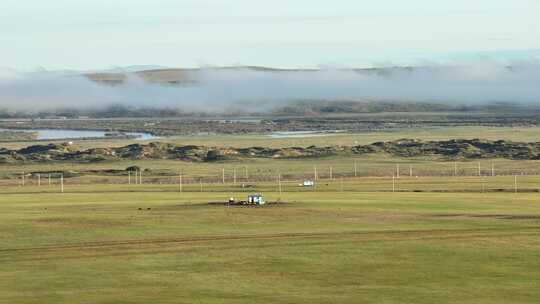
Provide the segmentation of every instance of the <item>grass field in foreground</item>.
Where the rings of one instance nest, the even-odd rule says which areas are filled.
[[[243,208],[205,205],[210,201],[224,201],[224,193],[201,193],[147,192],[105,193],[101,187],[93,186],[83,193],[0,194],[0,303],[413,303],[538,303],[540,299],[540,201],[538,194],[488,193],[471,194],[318,192],[314,193],[266,193],[268,200],[282,199],[289,204],[260,208]]]

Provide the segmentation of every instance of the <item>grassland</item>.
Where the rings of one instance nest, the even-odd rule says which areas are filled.
[[[446,176],[432,177],[372,177],[321,179],[316,180],[314,187],[306,187],[302,185],[303,180],[279,179],[275,178],[262,181],[246,181],[240,177],[235,184],[232,180],[228,180],[224,183],[215,180],[210,181],[182,176],[182,184],[178,176],[168,178],[144,177],[141,184],[136,184],[135,177],[130,177],[131,184],[128,184],[128,178],[93,176],[87,176],[80,178],[64,179],[62,189],[60,177],[56,175],[51,179],[50,184],[48,178],[42,178],[39,187],[36,179],[30,180],[26,178],[24,187],[21,180],[1,181],[0,194],[37,194],[58,193],[62,190],[66,193],[80,193],[91,192],[89,186],[99,186],[100,191],[105,193],[140,192],[192,192],[220,192],[227,196],[246,195],[246,193],[279,191],[287,193],[340,192],[346,193],[393,192],[475,193],[502,192],[535,193],[540,192],[540,176],[466,176],[450,177]]]
[[[202,163],[196,163],[173,160],[152,160],[110,161],[90,163],[57,162],[20,164],[3,164],[0,168],[0,183],[17,183],[21,178],[21,173],[56,171],[73,172],[67,175],[67,182],[80,183],[86,183],[93,179],[102,179],[104,183],[128,183],[128,172],[123,170],[135,164],[144,170],[144,177],[147,182],[158,183],[167,183],[181,172],[186,181],[202,179],[207,182],[214,182],[221,181],[224,172],[227,183],[233,182],[235,171],[239,182],[253,182],[259,180],[275,179],[279,173],[286,180],[299,181],[305,178],[313,178],[316,167],[318,177],[329,178],[331,169],[334,178],[344,177],[348,178],[354,176],[356,163],[356,176],[361,177],[381,177],[390,178],[397,173],[398,165],[401,176],[409,176],[412,170],[413,177],[452,176],[457,172],[457,176],[477,176],[479,165],[482,176],[492,176],[492,168],[494,174],[507,176],[520,175],[540,175],[540,161],[536,160],[521,161],[502,159],[489,159],[453,162],[442,159],[420,158],[404,158],[390,157],[386,155],[376,154],[356,157],[328,157],[316,159],[261,159],[246,161],[233,161]],[[37,183],[36,175],[27,178],[28,183]],[[107,170],[120,170],[116,173],[107,173]]]
[[[194,163],[171,160],[150,160],[85,163],[62,162],[0,165],[0,303],[366,303],[539,303],[540,297],[540,161],[516,161],[501,159],[451,162],[436,158],[399,158],[378,154],[358,157],[335,157],[289,160],[262,159],[245,162]],[[186,137],[167,139],[178,143],[226,146],[297,146],[366,143],[402,138],[442,139],[461,138],[507,139],[521,141],[540,141],[539,128],[508,128],[468,127],[461,128],[337,135],[298,139],[270,139],[264,136]],[[259,208],[211,206],[207,202],[224,201],[231,196],[243,198],[248,192],[263,192],[269,201],[281,200],[284,204]],[[59,176],[54,174],[50,187],[45,173],[38,188],[36,176],[27,176],[22,187],[22,172],[66,171],[65,193],[60,193]],[[123,170],[132,164],[143,168],[143,185],[128,185],[127,172],[107,173],[110,169]],[[123,145],[129,141],[90,141],[75,143],[89,147]],[[320,179],[315,188],[299,187],[302,178],[313,178],[315,166]],[[181,192],[178,183],[178,172],[184,177]],[[276,178],[281,175],[281,192]],[[400,178],[393,178],[399,166]],[[224,168],[226,183],[221,183]],[[1,146],[18,146],[20,142]]]
[[[281,199],[289,204],[260,208],[243,208],[205,205],[210,201],[223,201],[229,193],[190,193],[133,191],[110,193],[107,186],[79,186],[80,193],[4,194],[0,196],[0,303],[341,303],[537,303],[540,299],[540,206],[537,194],[511,193],[360,193],[356,192],[266,193],[268,200]]]
[[[207,145],[211,143],[216,146],[225,147],[231,146],[236,147],[266,146],[271,147],[305,147],[313,145],[320,146],[342,145],[346,146],[361,145],[369,144],[380,141],[391,141],[406,138],[425,140],[473,139],[478,138],[489,140],[504,140],[530,142],[536,142],[540,141],[540,127],[499,127],[477,126],[467,126],[465,127],[434,127],[414,128],[390,131],[381,131],[335,134],[315,137],[293,138],[272,138],[262,135],[248,135],[236,136],[232,135],[214,136],[182,136],[165,139],[166,142],[195,145]]]
[[[37,136],[38,135],[34,132],[29,132],[13,131],[1,130],[0,128],[0,142],[6,142],[27,141],[31,141],[36,140]]]
[[[473,139],[477,138],[489,140],[504,140],[526,142],[540,142],[540,127],[500,127],[478,126],[462,126],[460,127],[422,127],[388,131],[381,131],[346,133],[331,134],[323,136],[296,138],[273,138],[266,135],[207,135],[177,136],[160,138],[152,141],[156,141],[187,145],[203,145],[221,147],[235,147],[240,148],[258,146],[275,148],[286,147],[307,147],[313,145],[320,146],[343,145],[349,146],[370,144],[379,141],[391,141],[406,138],[425,140]],[[118,147],[136,143],[148,143],[148,141],[113,139],[82,140],[75,141],[75,146],[82,149],[108,147]],[[24,147],[35,144],[43,144],[43,141],[28,142],[2,142],[2,147],[13,149]],[[61,139],[53,142],[62,143]]]

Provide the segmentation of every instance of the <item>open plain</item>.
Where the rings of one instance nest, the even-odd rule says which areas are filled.
[[[385,151],[363,154],[339,153],[327,156],[274,158],[270,157],[183,160],[136,154],[99,160],[56,160],[63,141],[56,141],[52,150],[40,150],[40,142],[8,142],[2,146],[17,152],[32,145],[40,158],[20,157],[10,150],[4,154],[13,158],[0,165],[0,303],[72,303],[74,298],[83,303],[424,303],[537,303],[540,299],[540,164],[531,148],[526,159],[505,159],[505,150],[500,158],[476,157],[474,153],[458,157],[445,155],[397,155]],[[518,141],[534,144],[538,141],[538,127],[470,127],[443,128],[326,135],[302,138],[270,138],[265,135],[172,137],[158,140],[173,145],[199,145],[224,149],[249,147],[250,143],[277,149],[296,147],[356,145],[410,137],[434,141],[458,139],[507,140],[509,148]],[[108,149],[131,145],[145,147],[150,143],[131,140],[94,140],[77,140],[70,149]],[[250,193],[262,193],[267,201],[280,203],[261,206],[228,206],[228,199],[245,200]],[[314,187],[301,185],[306,180],[316,181]]]
[[[540,209],[538,193],[386,193],[366,192],[266,193],[268,200],[282,200],[284,204],[262,207],[232,207],[207,205],[211,201],[225,201],[231,193],[166,192],[133,189],[128,192],[111,192],[108,186],[80,186],[78,193],[18,194],[2,194],[0,201],[0,303],[71,303],[74,298],[86,303],[142,303],[153,301],[164,303],[331,303],[535,303],[539,300],[540,254]]]

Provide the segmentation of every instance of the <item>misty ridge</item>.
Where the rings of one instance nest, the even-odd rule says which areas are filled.
[[[0,70],[0,109],[5,113],[15,112],[32,113],[62,111],[92,112],[114,109],[150,109],[165,115],[179,113],[261,113],[275,111],[295,105],[321,102],[328,105],[345,101],[349,104],[353,103],[386,104],[390,103],[407,104],[413,103],[442,104],[452,107],[464,107],[492,103],[502,103],[539,106],[540,102],[540,62],[532,61],[504,65],[491,62],[479,62],[471,64],[439,65],[416,67],[400,67],[365,69],[343,69],[285,70],[249,67],[182,69],[172,69],[119,73],[98,73],[88,74],[61,72],[22,72],[6,69]]]

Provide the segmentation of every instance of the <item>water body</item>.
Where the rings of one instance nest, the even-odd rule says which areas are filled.
[[[28,132],[37,133],[37,140],[55,140],[70,139],[93,138],[105,138],[108,131],[81,130],[55,129],[37,129],[33,130],[29,129],[0,129],[0,131],[9,131]],[[127,132],[122,132],[124,134],[135,137],[136,140],[149,140],[155,139],[159,138],[149,133]]]

